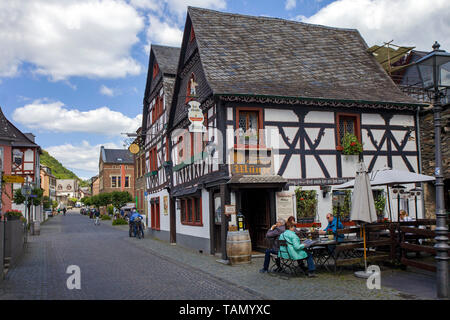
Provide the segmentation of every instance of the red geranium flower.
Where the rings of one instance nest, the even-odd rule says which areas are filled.
[[[349,145],[354,146],[356,145],[356,142],[353,142]]]
[[[305,198],[300,198],[301,201],[305,200],[303,199]]]

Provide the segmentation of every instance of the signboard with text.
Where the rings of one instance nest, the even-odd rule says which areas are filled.
[[[13,175],[3,175],[3,178],[2,178],[5,183],[23,183],[25,182],[25,178],[23,176]]]

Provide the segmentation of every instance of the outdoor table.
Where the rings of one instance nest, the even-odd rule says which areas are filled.
[[[336,252],[335,249],[337,245],[341,245],[357,243],[362,243],[364,239],[357,237],[353,238],[344,238],[338,242],[335,240],[331,240],[324,238],[319,238],[317,243],[316,243],[307,250],[312,254],[315,263],[319,268],[323,268],[329,271],[329,260],[334,266],[336,272],[336,263],[339,258],[345,259],[359,257],[363,255],[360,251],[353,249]]]

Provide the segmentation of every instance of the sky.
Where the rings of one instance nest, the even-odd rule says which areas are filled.
[[[439,41],[442,49],[450,51],[450,1],[442,0],[214,0],[0,0],[0,106],[8,119],[24,132],[32,132],[36,137],[36,142],[69,169],[75,172],[80,178],[87,179],[97,174],[100,145],[109,148],[124,148],[125,137],[121,133],[136,131],[142,120],[142,105],[148,65],[150,44],[180,46],[188,5],[227,12],[261,16],[268,16],[330,26],[358,29],[369,46],[393,40],[396,45],[415,46],[417,50],[430,51],[435,40]]]

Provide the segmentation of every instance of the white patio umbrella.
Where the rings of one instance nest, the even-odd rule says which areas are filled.
[[[392,221],[392,217],[390,199],[389,186],[393,185],[414,183],[434,181],[435,177],[416,173],[407,171],[385,168],[386,169],[376,170],[370,174],[370,182],[371,186],[375,186],[386,185],[388,198],[389,212]],[[332,187],[335,189],[345,189],[352,188],[355,183],[355,179],[347,182],[343,184]]]
[[[362,272],[356,272],[355,276],[367,278],[371,275],[367,273],[367,265],[366,242],[365,224],[368,223],[376,222],[377,218],[371,185],[367,171],[363,162],[358,163],[358,171],[355,179],[350,216],[350,220],[362,223],[363,232],[364,254],[364,258],[365,270]]]

